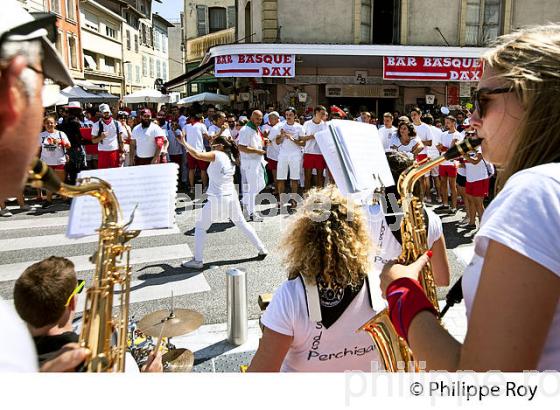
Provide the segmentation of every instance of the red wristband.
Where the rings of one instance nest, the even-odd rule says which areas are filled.
[[[428,310],[437,316],[437,312],[427,297],[422,287],[418,281],[408,278],[401,278],[391,282],[386,291],[390,318],[398,334],[408,342],[408,332],[410,324],[416,315],[421,311]]]

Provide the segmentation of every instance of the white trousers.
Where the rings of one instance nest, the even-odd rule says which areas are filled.
[[[221,220],[228,218],[241,230],[250,241],[259,251],[264,250],[264,246],[262,242],[258,237],[253,227],[246,222],[241,209],[239,201],[236,195],[229,195],[225,196],[208,196],[208,200],[202,210],[195,227],[195,241],[194,258],[198,261],[203,261],[203,252],[208,230],[214,221]]]
[[[257,194],[265,187],[264,178],[264,168],[261,162],[253,161],[241,163],[242,175],[244,175],[246,181],[246,185],[244,185],[242,201],[250,215],[254,215],[256,206],[255,203]]]

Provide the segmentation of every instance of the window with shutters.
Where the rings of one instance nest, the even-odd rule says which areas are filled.
[[[162,62],[162,79],[166,82],[168,78],[167,75],[167,64],[164,60],[164,62]]]
[[[236,25],[236,7],[234,6],[229,6],[227,9],[227,28],[235,27]]]
[[[161,78],[161,64],[160,60],[157,60],[156,63],[156,78]]]
[[[137,34],[135,34],[134,37],[135,48],[135,52],[138,53],[139,51],[139,38]]]
[[[55,13],[59,15],[61,15],[61,11],[60,0],[51,0],[50,3],[50,10]]]
[[[131,35],[129,30],[126,30],[126,44],[127,50],[131,50]]]
[[[487,45],[501,34],[502,16],[502,4],[501,0],[467,0],[467,8],[465,20],[466,29],[465,32],[465,45],[474,46],[483,46]]]
[[[360,43],[365,44],[369,44],[371,41],[371,35],[372,13],[372,0],[362,0],[361,2],[360,17],[361,21],[360,28]]]
[[[114,28],[107,25],[106,28],[106,35],[111,38],[113,39],[117,39],[117,30]]]
[[[151,56],[149,59],[150,78],[154,78],[154,60]]]
[[[140,83],[140,66],[136,65],[135,68],[136,75],[135,77],[135,81],[136,83]]]
[[[67,19],[75,21],[76,19],[76,9],[75,0],[66,0],[66,17]]]
[[[127,81],[132,82],[132,64],[126,64],[127,68]]]
[[[78,69],[77,47],[77,43],[76,38],[68,34],[68,43],[67,41],[68,49],[68,60],[69,64],[72,69]]]
[[[168,52],[167,48],[168,44],[168,36],[166,34],[162,34],[162,49],[163,53],[167,53]]]
[[[207,24],[206,20],[207,10],[207,6],[201,5],[197,5],[196,7],[197,19],[197,32],[198,36],[203,36],[207,34]]]
[[[147,58],[146,56],[142,56],[142,73],[143,77],[147,77],[148,75],[148,67]]]
[[[84,11],[84,23],[85,27],[97,32],[99,31],[99,21],[97,16],[87,11]]]
[[[227,9],[222,7],[211,7],[208,9],[209,21],[209,33],[211,33],[223,30],[227,28]]]
[[[154,31],[154,46],[155,50],[160,51],[161,49],[161,34],[159,31],[155,30]]]

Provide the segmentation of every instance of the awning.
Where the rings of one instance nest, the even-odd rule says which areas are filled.
[[[100,85],[91,82],[86,80],[75,80],[75,84],[87,91],[106,91],[106,88]]]
[[[165,83],[163,86],[165,89],[176,88],[181,86],[201,76],[208,71],[213,68],[214,64],[212,60],[195,68],[180,76]]]
[[[87,66],[93,70],[97,70],[97,66],[95,60],[90,56],[86,54],[84,54],[84,60]]]
[[[130,94],[123,97],[124,102],[128,104],[139,103],[167,103],[169,100],[169,95],[163,94],[159,91],[154,89],[143,89]]]
[[[91,102],[102,102],[103,98],[95,94],[89,93],[77,85],[73,87],[68,87],[61,91],[61,95],[68,97],[68,101]]]
[[[107,92],[102,92],[96,95],[98,96],[98,97],[103,99],[104,101],[113,100],[118,100],[120,96],[116,96]]]

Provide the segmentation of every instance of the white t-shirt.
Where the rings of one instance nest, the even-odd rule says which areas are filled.
[[[23,321],[18,317],[13,308],[9,307],[8,303],[0,298],[0,322],[2,325],[2,336],[0,339],[0,373],[17,372],[38,372],[38,359],[34,344],[30,335]]]
[[[268,139],[272,142],[266,148],[267,154],[267,158],[272,159],[270,160],[278,161],[278,159],[280,148],[276,141],[277,136],[280,134],[280,130],[283,124],[279,122],[273,126],[266,124],[263,129],[268,132]]]
[[[112,121],[108,124],[104,123],[103,119],[100,119],[99,121],[93,124],[92,131],[92,136],[97,137],[100,133],[100,122],[103,122],[102,127],[102,132],[108,133],[107,137],[98,143],[98,151],[113,151],[118,150],[119,146],[118,144],[116,120],[112,119]],[[120,124],[118,125],[122,141],[128,138],[125,128]]]
[[[308,136],[309,135],[315,135],[319,132],[324,130],[327,128],[327,124],[323,120],[318,124],[313,121],[315,120],[308,120],[303,124],[304,135]],[[321,155],[321,151],[315,139],[311,139],[306,141],[304,148],[304,154],[310,154]]]
[[[65,148],[69,148],[71,145],[65,133],[61,131],[55,130],[55,132],[51,134],[46,131],[39,133],[39,142],[41,149],[41,157],[40,159],[50,166],[65,165],[66,163],[66,159]]]
[[[439,143],[441,143],[444,147],[451,148],[453,145],[461,140],[461,134],[457,131],[454,132],[446,131],[440,135]],[[450,161],[445,161],[440,165],[454,165],[454,162]],[[455,142],[452,141],[455,140]]]
[[[205,151],[204,140],[204,134],[208,134],[208,130],[204,123],[198,122],[193,123],[195,124],[187,124],[183,130],[185,134],[186,138],[186,142],[192,146],[195,150],[200,151]]]
[[[213,151],[215,154],[215,158],[208,166],[207,171],[209,179],[207,193],[210,196],[216,196],[233,195],[235,191],[233,179],[235,174],[235,166],[231,161],[228,155],[220,151]]]
[[[342,372],[348,370],[360,370],[366,372],[372,371],[371,361],[379,362],[379,356],[371,337],[364,331],[356,332],[356,330],[374,316],[376,312],[371,308],[366,282],[348,306],[341,317],[327,329],[322,324],[310,320],[308,313],[305,290],[300,278],[284,282],[274,295],[273,299],[261,318],[262,324],[273,331],[286,335],[293,336],[293,341],[281,367],[281,372]]]
[[[149,158],[154,157],[157,148],[155,140],[157,137],[161,137],[166,138],[165,132],[155,123],[151,122],[148,128],[142,128],[142,124],[138,124],[132,131],[132,139],[136,141],[136,155],[141,158]]]
[[[420,139],[423,142],[432,140],[432,134],[428,124],[422,123],[419,126],[413,124],[413,125],[417,135]],[[420,153],[421,154],[428,154],[427,147],[426,145]]]
[[[293,158],[301,157],[302,153],[302,147],[301,147],[287,138],[285,138],[280,145],[279,156],[279,160]],[[294,124],[290,125],[286,123],[283,123],[281,129],[292,136],[296,140],[298,140],[305,135],[305,133],[302,125],[294,122]]]
[[[400,226],[397,222],[394,227],[388,225],[380,205],[364,205],[362,208],[367,221],[368,231],[372,246],[372,261],[371,265],[373,270],[372,278],[375,283],[371,283],[374,305],[374,309],[381,310],[386,307],[386,303],[381,294],[379,276],[385,264],[399,257],[402,251],[402,246],[394,236],[392,229],[400,230]],[[431,211],[425,210],[428,217],[427,243],[430,249],[443,233],[442,223],[440,217]],[[400,218],[396,220],[400,223]]]
[[[217,136],[219,133],[220,135],[221,128],[213,124],[212,125],[212,126],[208,128],[208,134],[211,136]],[[232,137],[229,127],[222,132],[221,132],[221,136],[226,137]]]
[[[489,174],[487,169],[485,160],[483,159],[477,164],[472,164],[466,161],[465,160],[466,180],[468,182],[474,182],[482,180],[489,178]],[[476,153],[483,153],[480,146],[476,148]],[[471,154],[471,157],[475,158],[475,155]]]
[[[401,141],[398,135],[395,132],[391,137],[389,144],[390,148],[399,152],[412,153],[415,146],[421,142],[418,136],[411,138],[408,144],[404,145]]]
[[[379,130],[379,136],[385,150],[386,151],[390,151],[390,146],[391,136],[396,133],[397,129],[397,128],[393,126],[389,128],[388,128],[383,125]]]
[[[261,150],[263,149],[263,142],[261,137],[257,131],[247,125],[242,127],[239,133],[238,144],[243,146],[255,148]],[[260,162],[264,156],[257,154],[240,152],[240,159],[242,163],[256,162]]]
[[[440,154],[437,148],[437,143],[439,145],[442,132],[440,128],[433,126],[429,126],[432,134],[432,145],[427,147],[427,151],[428,155],[431,159],[437,158]]]
[[[503,189],[484,212],[480,229],[475,238],[474,256],[463,275],[462,286],[468,317],[471,314],[489,240],[495,241],[536,262],[560,277],[560,254],[559,250],[560,234],[560,163],[550,163],[518,172],[509,179]],[[537,371],[552,370],[560,371],[560,303],[558,303],[545,344],[538,363]],[[535,298],[540,297],[529,288],[525,290]]]

